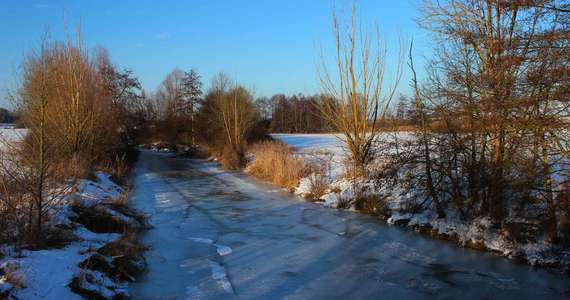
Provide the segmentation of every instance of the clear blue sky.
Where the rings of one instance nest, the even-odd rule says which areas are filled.
[[[188,69],[193,66],[198,70],[207,85],[214,74],[224,71],[240,83],[255,90],[257,96],[269,96],[275,93],[301,93],[310,94],[318,92],[316,65],[320,59],[320,46],[332,51],[331,14],[333,0],[187,0],[165,1],[140,0],[136,1],[99,0],[95,1],[81,0],[70,1],[42,0],[3,0],[0,5],[0,106],[5,106],[6,89],[14,87],[23,55],[38,45],[41,37],[47,30],[54,39],[64,39],[66,23],[71,30],[80,22],[84,42],[88,47],[103,46],[109,50],[113,62],[120,66],[132,69],[140,79],[145,89],[151,91],[156,89],[166,74],[174,68]],[[414,21],[419,0],[361,0],[360,10],[369,24],[377,21],[388,42],[395,45],[391,49],[396,52],[396,42],[398,33],[409,39],[414,37],[419,65],[429,46],[426,33],[418,29]],[[409,89],[406,76],[401,88],[404,93]],[[346,6],[344,0],[336,0],[337,6]]]

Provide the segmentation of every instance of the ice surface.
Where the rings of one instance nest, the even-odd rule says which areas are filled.
[[[143,280],[132,285],[132,297],[158,299],[167,297],[212,299],[227,298],[260,299],[354,298],[419,299],[431,298],[460,299],[510,298],[562,299],[570,287],[566,277],[539,270],[534,270],[487,253],[458,248],[450,243],[431,239],[393,226],[387,226],[365,215],[330,209],[300,199],[282,191],[268,192],[271,187],[237,172],[222,171],[209,162],[171,158],[143,152],[135,170],[133,199],[136,206],[151,215],[150,221],[155,227],[143,235],[143,240],[151,249],[148,254],[149,271]],[[166,193],[178,193],[181,205],[187,208],[173,213],[165,212],[152,196],[155,192]],[[223,256],[219,253],[220,245],[231,247],[231,254]],[[441,230],[448,230],[462,227],[440,224]],[[151,180],[145,175],[150,172],[157,175]]]
[[[193,241],[196,242],[205,244],[212,245],[215,247],[217,252],[220,256],[224,256],[228,255],[232,253],[232,249],[230,247],[222,245],[216,244],[213,240],[206,238],[189,237],[188,239]]]
[[[209,244],[210,245],[214,243],[214,241],[210,239],[204,238],[189,237],[188,239],[199,243]]]
[[[224,267],[218,263],[213,261],[212,260],[211,265],[212,278],[217,281],[220,286],[222,287],[225,292],[229,293],[233,293],[233,289],[232,286],[227,277],[227,275]]]

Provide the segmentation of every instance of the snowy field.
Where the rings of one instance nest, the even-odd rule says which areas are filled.
[[[333,180],[344,174],[345,170],[343,163],[346,157],[346,151],[342,137],[342,135],[336,134],[271,134],[272,137],[289,145],[295,149],[298,155],[303,157],[306,161],[324,164],[328,164],[325,168],[328,174],[325,174],[332,180]]]
[[[9,147],[14,143],[16,143],[22,140],[25,136],[27,132],[27,129],[18,129],[12,128],[0,127],[0,149],[5,149]]]
[[[331,162],[327,177],[333,181],[346,173],[345,163],[347,156],[347,150],[345,144],[343,134],[329,133],[331,134],[271,134],[272,137],[289,145],[295,149],[297,154],[302,157],[308,162],[326,163]],[[387,133],[379,135],[377,141],[379,143],[394,141],[396,138],[402,141],[411,139],[414,136],[408,132],[398,132],[396,133]]]
[[[306,151],[308,152],[313,151],[326,150],[331,151],[338,154],[343,154],[343,144],[342,135],[338,134],[271,134],[272,137],[286,143],[300,151]]]

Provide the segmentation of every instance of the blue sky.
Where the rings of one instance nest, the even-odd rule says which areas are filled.
[[[332,50],[331,15],[333,0],[187,0],[161,1],[141,0],[137,1],[87,0],[64,1],[36,0],[3,0],[0,7],[0,105],[5,105],[6,90],[15,86],[22,58],[31,49],[38,46],[41,37],[47,30],[54,39],[64,39],[66,26],[72,30],[77,24],[81,24],[83,41],[88,47],[103,46],[109,50],[113,62],[119,66],[132,69],[139,77],[145,89],[151,91],[156,89],[166,74],[176,67],[183,69],[197,68],[207,86],[214,74],[223,71],[245,86],[253,89],[258,96],[269,96],[277,92],[311,94],[319,91],[315,65],[320,61],[320,48]],[[392,51],[396,52],[398,34],[410,39],[414,37],[419,65],[429,48],[427,34],[417,28],[414,19],[417,15],[418,0],[361,0],[360,11],[369,23],[378,23]],[[408,89],[407,75],[403,80],[400,90],[405,93]],[[337,0],[336,5],[342,7],[346,1]]]

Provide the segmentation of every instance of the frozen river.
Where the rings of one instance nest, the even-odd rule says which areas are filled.
[[[386,225],[370,217],[355,213],[324,208],[316,204],[305,202],[290,195],[239,173],[222,171],[209,162],[176,158],[168,155],[143,151],[135,171],[132,204],[148,214],[153,228],[141,236],[150,249],[147,253],[149,269],[147,274],[131,287],[132,299],[330,299],[334,298],[373,299],[497,299],[504,298],[527,299],[562,299],[570,297],[570,278],[531,268],[487,253],[458,248],[446,242],[433,240],[415,233]]]

